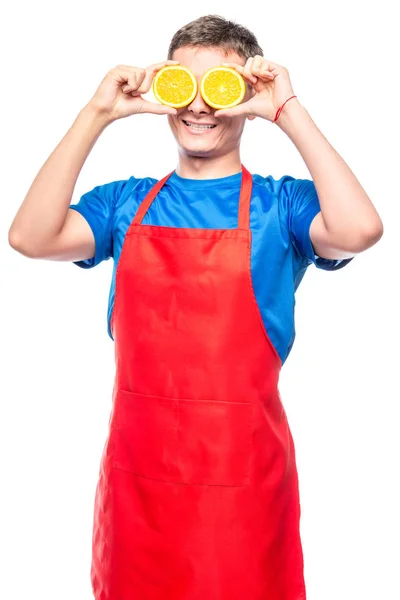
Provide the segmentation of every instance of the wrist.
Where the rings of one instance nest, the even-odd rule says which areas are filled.
[[[109,114],[90,103],[89,103],[80,111],[79,116],[89,124],[92,124],[103,129],[107,127],[114,119],[111,118]]]
[[[286,132],[290,129],[291,125],[297,122],[301,118],[308,114],[305,108],[299,101],[297,97],[293,98],[286,102],[276,122],[274,123]]]

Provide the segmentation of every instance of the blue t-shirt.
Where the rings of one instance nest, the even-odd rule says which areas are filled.
[[[321,258],[314,253],[309,233],[312,220],[321,209],[313,180],[284,176],[277,181],[271,176],[264,177],[253,173],[253,186],[250,211],[250,227],[252,231],[251,268],[254,290],[266,330],[283,364],[289,354],[295,338],[295,292],[303,277],[308,266],[314,263],[316,267],[326,270],[336,270],[348,264],[355,257],[337,260]],[[225,177],[205,180],[182,178],[174,171],[155,198],[143,219],[142,224],[176,227],[225,229],[237,228],[241,172]],[[110,320],[114,304],[116,270],[126,232],[142,200],[158,179],[147,177],[138,179],[133,176],[128,179],[110,182],[96,187],[82,196],[77,204],[69,207],[80,212],[90,225],[94,235],[96,247],[94,258],[73,262],[83,268],[91,268],[113,256],[114,264],[108,304],[107,329],[111,338]]]

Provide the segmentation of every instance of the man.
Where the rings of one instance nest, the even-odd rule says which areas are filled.
[[[356,254],[374,245],[384,233],[380,217],[355,176],[321,133],[293,91],[287,69],[265,59],[254,35],[243,27],[216,16],[205,16],[185,26],[172,38],[167,61],[143,69],[121,65],[110,71],[35,179],[9,230],[10,245],[29,257],[70,260],[87,269],[113,256],[114,266],[108,314],[108,331],[115,343],[116,369],[109,434],[104,450],[96,493],[93,537],[92,586],[96,600],[240,600],[304,600],[306,596],[299,529],[300,509],[294,445],[278,389],[279,373],[294,341],[294,294],[309,264],[332,271],[348,264]],[[160,180],[135,177],[98,186],[70,207],[75,182],[89,153],[102,131],[114,120],[138,113],[166,114],[179,148],[177,169]],[[165,65],[179,63],[191,69],[199,81],[206,69],[222,64],[234,67],[247,81],[247,93],[241,104],[232,109],[216,111],[206,104],[199,93],[190,105],[178,110],[143,100],[156,72]],[[257,117],[273,122],[294,141],[314,180],[251,175],[241,162],[239,148],[245,121]]]

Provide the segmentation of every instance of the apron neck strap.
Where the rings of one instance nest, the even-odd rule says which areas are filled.
[[[250,203],[252,191],[252,177],[249,171],[241,163],[242,171],[242,176],[240,194],[238,216],[238,228],[248,230],[250,223]],[[172,171],[156,183],[150,190],[140,205],[132,222],[132,224],[141,224],[142,220],[147,212],[151,204],[160,190],[168,179],[176,171]]]
[[[250,204],[252,193],[252,177],[249,171],[241,163],[242,171],[242,177],[241,184],[239,205],[238,216],[238,228],[241,229],[249,230],[250,226]]]
[[[142,220],[147,212],[151,204],[158,193],[165,183],[174,172],[174,170],[167,175],[156,183],[149,191],[145,198],[141,203],[131,224],[141,224]]]

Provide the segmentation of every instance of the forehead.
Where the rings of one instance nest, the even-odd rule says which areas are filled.
[[[230,51],[227,55],[222,49],[216,48],[184,46],[174,51],[172,59],[180,62],[184,66],[192,70],[195,75],[201,77],[206,70],[212,67],[220,66],[222,62],[234,62],[244,66],[246,61],[234,51]]]

